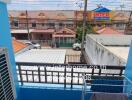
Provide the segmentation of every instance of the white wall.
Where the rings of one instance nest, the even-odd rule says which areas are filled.
[[[130,37],[126,37],[131,39],[129,39],[124,39],[124,43],[123,40],[119,41],[119,40],[124,37],[121,37],[117,39],[115,38],[120,36],[116,36],[112,38],[113,37],[106,35],[108,36],[94,35],[88,35],[86,36],[86,40],[85,51],[87,56],[88,56],[91,63],[91,64],[104,65],[124,65],[126,64],[126,60],[125,62],[124,59],[118,57],[107,49],[107,48],[100,43],[102,43],[108,45],[106,44],[115,45],[123,44],[125,45],[129,45],[130,40],[132,39]]]

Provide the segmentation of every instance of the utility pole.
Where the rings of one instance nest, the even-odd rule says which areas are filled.
[[[132,12],[131,10],[128,22],[126,23],[125,30],[124,34],[127,34],[127,32],[130,26],[132,18]]]
[[[83,30],[82,37],[81,50],[81,62],[83,62],[83,56],[84,44],[84,40],[86,32],[86,22],[87,14],[86,16],[87,12],[87,0],[85,0],[85,3],[83,17]]]
[[[31,40],[30,37],[29,26],[28,17],[28,13],[26,9],[26,24],[28,36],[28,40],[30,41]]]

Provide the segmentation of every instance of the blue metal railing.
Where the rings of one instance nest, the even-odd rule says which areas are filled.
[[[126,94],[129,98],[132,94],[132,81],[130,81],[127,77],[123,76],[109,76],[111,77],[106,76],[102,76],[98,77],[99,76],[94,76],[90,79],[86,78],[89,76],[84,75],[83,78],[82,93],[82,100],[85,100],[86,99],[86,95],[90,93],[92,94],[97,93],[105,93],[112,94],[110,93],[119,94]]]

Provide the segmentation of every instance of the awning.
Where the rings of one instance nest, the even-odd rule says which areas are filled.
[[[22,29],[24,30],[20,29],[14,29],[16,30],[11,30],[11,33],[16,34],[28,34],[28,30]],[[35,29],[29,29],[29,33],[30,33]]]
[[[53,35],[54,39],[56,37],[71,37],[75,38],[77,36],[75,35]]]
[[[40,34],[38,33],[54,33],[56,31],[53,29],[48,29],[44,30],[34,30],[30,33]]]

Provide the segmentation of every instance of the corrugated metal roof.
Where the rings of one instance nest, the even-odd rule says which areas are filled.
[[[16,56],[15,60],[16,58],[16,62],[29,62],[44,63],[57,63],[64,64],[65,60],[65,58],[66,50],[61,50],[53,49],[55,50],[51,49],[34,49],[27,51],[17,56]]]

